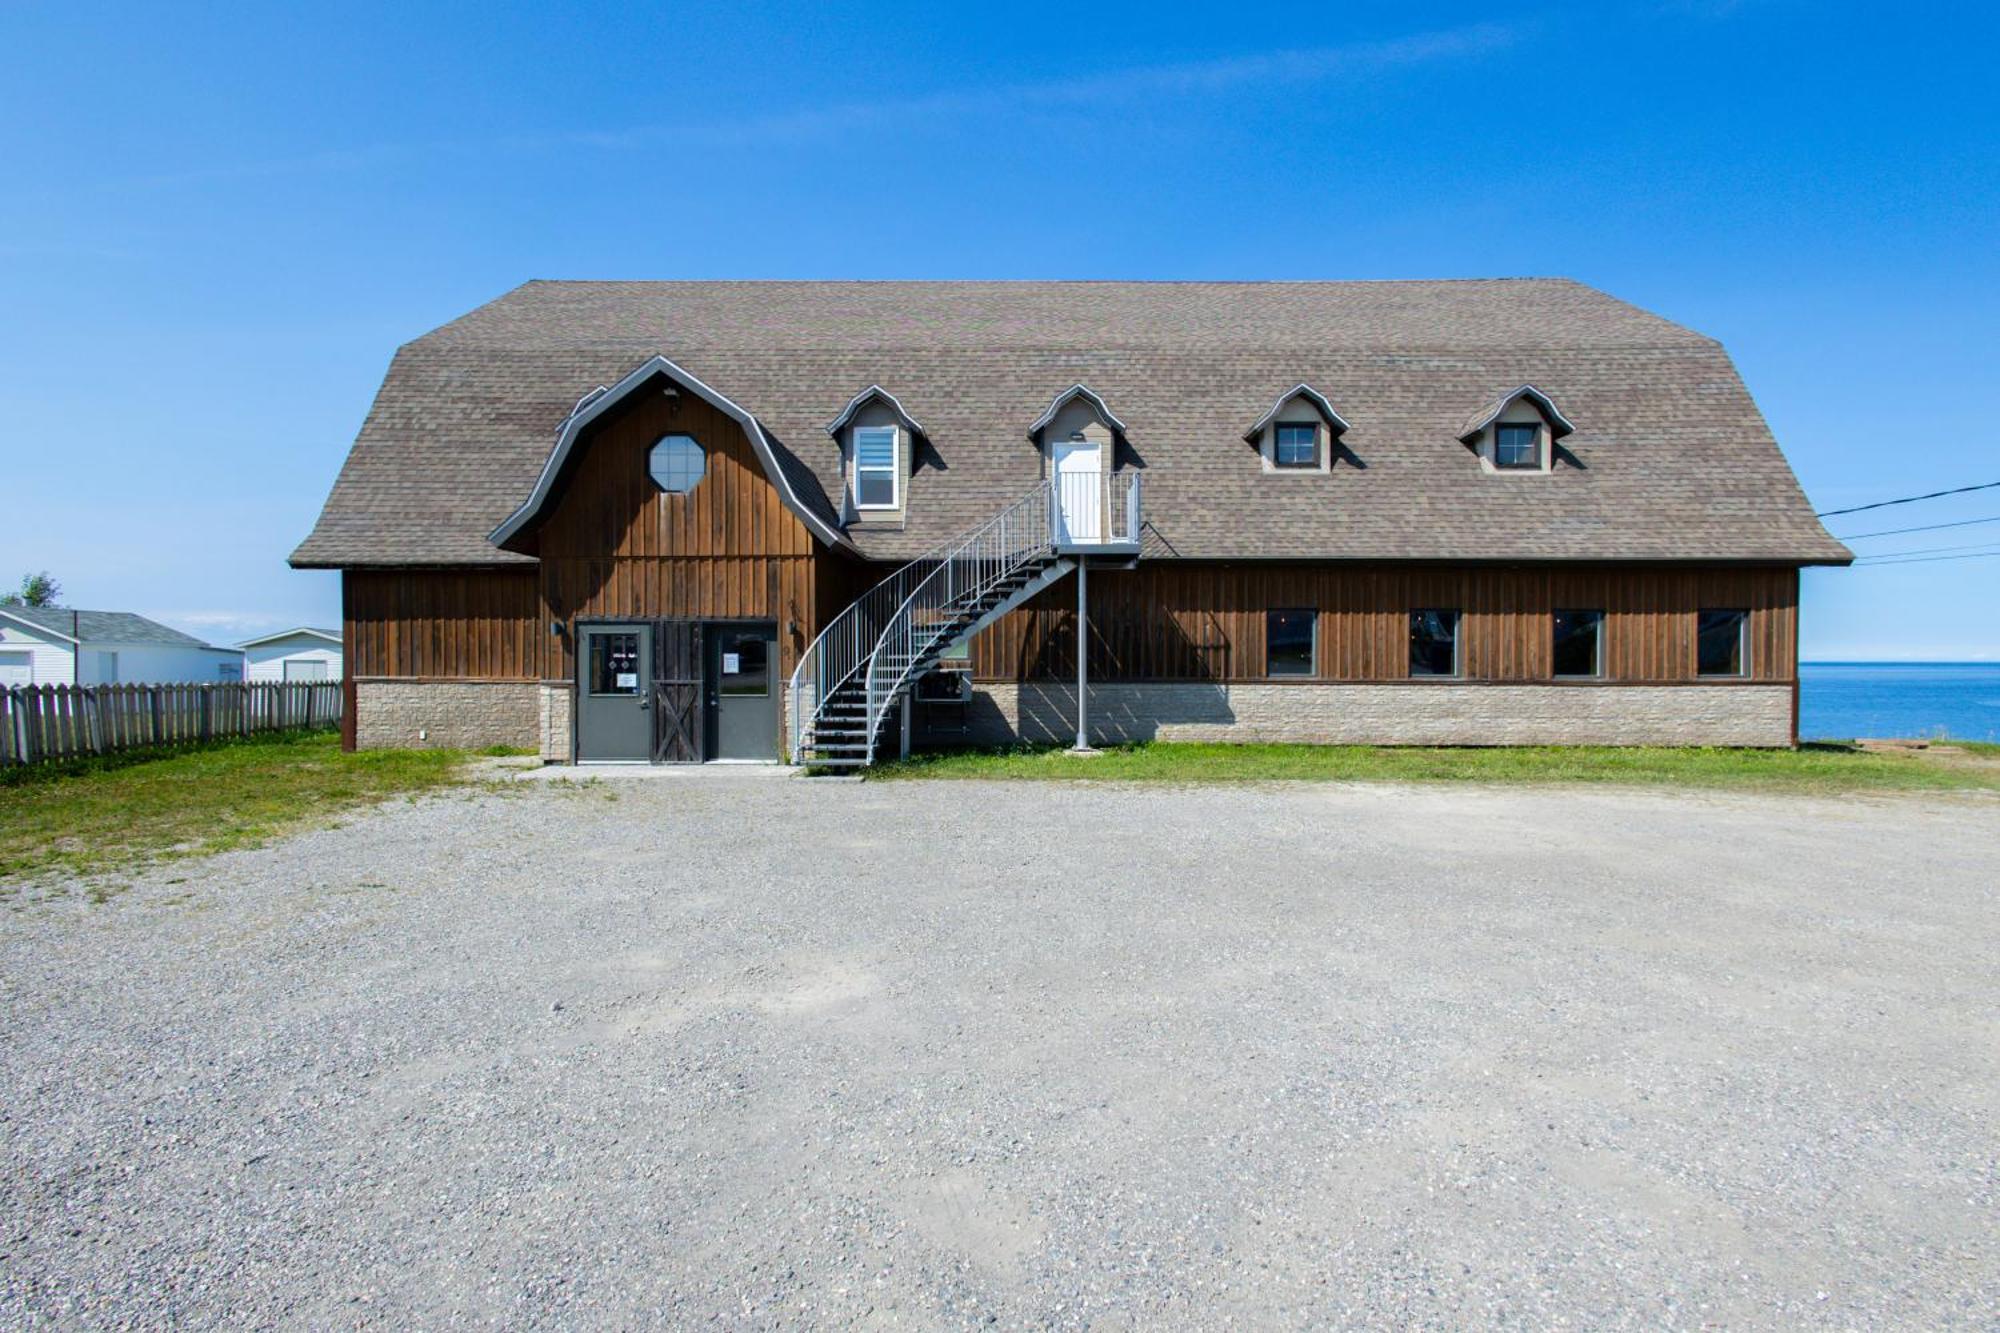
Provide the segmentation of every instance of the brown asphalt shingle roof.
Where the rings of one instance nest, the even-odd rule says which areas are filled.
[[[532,282],[400,349],[318,523],[292,560],[304,566],[524,563],[486,538],[527,496],[577,398],[662,353],[757,415],[802,494],[816,507],[839,493],[838,451],[823,427],[860,389],[878,382],[924,425],[933,449],[910,480],[905,531],[855,531],[859,549],[881,559],[911,556],[981,519],[1034,484],[1039,464],[1023,432],[1059,391],[1084,382],[1126,423],[1131,462],[1144,467],[1150,553],[1188,558],[1844,561],[1849,554],[1822,529],[1728,357],[1716,342],[1573,281],[1525,280],[1332,283],[938,283]],[[1545,391],[1574,426],[1549,476],[1490,475],[1457,437],[1469,416],[1524,383]],[[1243,434],[1280,393],[1304,381],[1352,425],[1341,438],[1350,454],[1328,474],[1266,474]]]

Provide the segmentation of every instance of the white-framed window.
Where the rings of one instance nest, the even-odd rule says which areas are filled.
[[[323,681],[329,679],[328,664],[324,659],[295,659],[285,659],[282,665],[282,676],[285,681]]]
[[[856,508],[862,510],[892,510],[900,507],[900,471],[898,459],[898,429],[893,426],[856,427],[853,432],[854,472],[853,489]]]

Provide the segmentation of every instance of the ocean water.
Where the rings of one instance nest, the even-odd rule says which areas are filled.
[[[2000,742],[2000,663],[1827,663],[1800,664],[1800,737],[1806,739],[1951,737],[1956,739]]]

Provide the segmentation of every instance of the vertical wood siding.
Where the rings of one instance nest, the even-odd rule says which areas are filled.
[[[527,568],[390,571],[348,570],[343,572],[344,636],[349,676],[423,677],[524,680],[538,678],[547,630],[537,622],[537,571]]]
[[[581,452],[554,510],[537,534],[541,570],[538,617],[544,623],[594,617],[769,619],[779,623],[780,670],[787,675],[818,626],[816,576],[822,556],[806,526],[783,504],[739,424],[688,392],[671,399],[663,392],[635,399],[579,442]],[[648,464],[651,447],[668,432],[690,434],[707,453],[703,479],[685,495],[665,494],[650,479]],[[570,636],[558,640],[545,632],[544,677],[568,679],[572,670]]]
[[[550,623],[595,617],[770,619],[779,623],[781,668],[786,674],[817,630],[828,594],[858,593],[871,579],[857,563],[817,548],[808,530],[782,503],[737,423],[685,393],[677,405],[661,394],[636,401],[580,442],[580,456],[539,536],[540,568],[344,571],[345,634],[350,675],[521,680],[571,677],[571,637],[550,634]],[[686,495],[667,495],[650,480],[647,461],[653,443],[669,431],[693,435],[707,452],[704,478]],[[817,573],[824,562],[833,586],[823,593]]]
[[[1605,611],[1604,679],[1669,683],[1695,679],[1695,617],[1704,608],[1748,609],[1750,679],[1769,682],[1795,679],[1798,572],[1790,568],[1657,569],[1607,566],[1572,569],[1448,567],[1321,567],[1153,562],[1129,571],[1094,572],[1090,580],[1091,674],[1098,679],[1264,680],[1265,614],[1270,609],[1311,608],[1317,611],[1316,673],[1307,680],[1378,681],[1408,679],[1407,613],[1416,608],[1458,609],[1462,678],[1495,681],[1547,680],[1550,676],[1554,609]],[[1066,580],[981,634],[973,645],[973,674],[983,682],[1067,678],[1074,674],[1074,583]]]

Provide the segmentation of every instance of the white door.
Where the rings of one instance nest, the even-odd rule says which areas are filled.
[[[1054,465],[1062,540],[1072,543],[1094,543],[1103,541],[1104,499],[1103,487],[1104,449],[1102,442],[1085,440],[1057,441],[1055,446]]]

